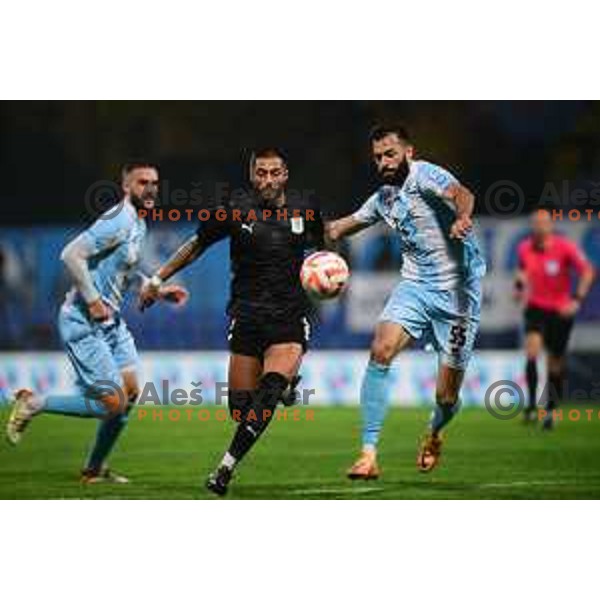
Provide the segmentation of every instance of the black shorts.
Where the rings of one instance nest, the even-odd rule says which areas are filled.
[[[543,337],[545,347],[549,353],[555,356],[560,356],[564,355],[569,341],[570,335],[573,325],[573,318],[569,317],[564,317],[556,312],[534,307],[527,307],[525,311],[525,329],[527,333],[535,331],[541,333]]]
[[[311,332],[311,324],[306,316],[301,316],[296,318],[287,320],[276,320],[263,317],[249,317],[231,318],[227,337],[231,353],[240,355],[257,357],[262,360],[265,352],[271,345],[283,343],[297,343],[301,345],[303,352],[306,352]]]

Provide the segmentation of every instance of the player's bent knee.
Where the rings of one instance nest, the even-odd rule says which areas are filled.
[[[529,361],[530,360],[534,360],[538,358],[541,353],[542,349],[542,344],[541,340],[534,339],[526,341],[525,346],[525,353]]]
[[[128,412],[129,406],[129,402],[125,401],[121,394],[114,394],[106,395],[101,397],[100,401],[106,410],[108,411],[109,415],[115,415],[124,414]]]
[[[375,362],[382,365],[389,365],[395,357],[396,351],[395,345],[385,341],[376,340],[372,345],[371,350],[371,359]]]
[[[450,393],[436,393],[436,404],[441,405],[451,406],[455,406],[459,401],[459,396],[457,392],[456,394]]]

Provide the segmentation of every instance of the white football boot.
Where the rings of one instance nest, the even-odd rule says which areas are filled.
[[[14,400],[11,412],[6,427],[6,435],[8,440],[12,445],[16,445],[20,442],[22,435],[34,416],[38,413],[41,408],[41,403],[32,390],[24,388],[16,391],[14,395]]]

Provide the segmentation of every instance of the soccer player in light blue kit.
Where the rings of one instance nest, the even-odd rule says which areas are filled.
[[[69,243],[63,250],[61,258],[74,284],[60,309],[58,323],[60,336],[76,373],[79,395],[50,395],[42,399],[28,389],[18,390],[7,426],[7,438],[13,444],[18,444],[26,428],[35,416],[45,412],[80,417],[95,417],[99,419],[96,438],[82,473],[83,483],[111,482],[127,484],[128,479],[111,472],[105,462],[127,422],[127,415],[139,395],[137,350],[132,336],[121,314],[123,295],[132,282],[143,283],[145,278],[138,268],[147,226],[137,209],[153,209],[158,191],[158,174],[156,168],[146,163],[131,163],[122,169],[122,185],[124,196],[120,204],[103,213],[94,224]],[[175,284],[161,287],[159,298],[180,304],[187,299],[187,290]]]
[[[473,194],[463,186],[445,169],[427,162],[413,159],[413,147],[406,131],[402,126],[376,127],[370,137],[373,159],[384,184],[354,214],[329,223],[326,227],[329,239],[334,242],[383,220],[401,236],[403,262],[400,282],[393,291],[377,323],[369,361],[361,388],[361,403],[363,414],[362,454],[347,474],[352,479],[376,479],[380,472],[377,463],[377,444],[386,412],[389,393],[389,370],[392,360],[415,340],[423,339],[433,344],[440,358],[436,389],[436,405],[417,457],[417,467],[424,472],[432,470],[439,462],[442,443],[440,433],[459,409],[459,392],[472,351],[479,323],[481,296],[480,281],[485,273],[485,264],[472,229]]]

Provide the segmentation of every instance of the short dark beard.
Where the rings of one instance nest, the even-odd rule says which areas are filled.
[[[254,187],[254,196],[265,204],[275,207],[285,204],[285,188],[282,187],[277,195],[271,198],[267,198],[263,196],[261,192]],[[279,202],[283,198],[283,202]]]
[[[137,196],[133,194],[130,194],[130,199],[134,207],[139,210],[140,209],[144,208],[144,202],[141,197]]]
[[[140,197],[133,194],[130,194],[130,199],[132,203],[136,209],[137,210],[145,209],[145,204],[144,206],[145,201],[149,198]],[[155,207],[157,202],[157,197],[149,196],[150,199],[151,197],[154,201]]]
[[[380,176],[381,181],[385,184],[401,187],[404,183],[409,174],[410,170],[410,166],[405,156],[405,158],[402,161],[398,166],[392,177],[384,177],[381,173]]]

